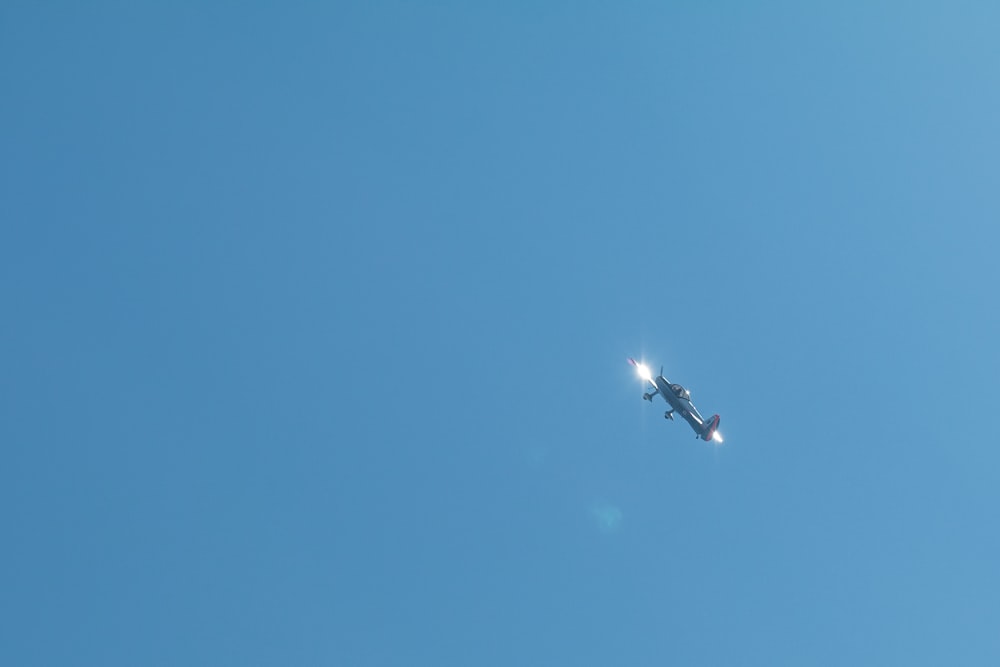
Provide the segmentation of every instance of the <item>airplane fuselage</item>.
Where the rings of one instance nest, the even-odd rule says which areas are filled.
[[[670,406],[674,413],[684,418],[700,436],[704,429],[705,421],[691,401],[686,389],[679,385],[671,383],[662,375],[651,379],[651,383],[658,392]]]

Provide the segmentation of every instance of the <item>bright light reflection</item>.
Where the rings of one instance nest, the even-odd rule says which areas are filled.
[[[712,438],[716,443],[721,444],[725,441],[724,440],[722,435],[717,429],[713,434]]]
[[[643,364],[637,364],[636,368],[639,375],[643,380],[651,381],[651,374],[647,366]]]

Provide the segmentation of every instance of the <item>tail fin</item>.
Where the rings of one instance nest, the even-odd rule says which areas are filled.
[[[702,439],[706,441],[711,441],[715,435],[720,422],[720,416],[716,413],[712,418],[706,421],[704,425],[704,429]]]

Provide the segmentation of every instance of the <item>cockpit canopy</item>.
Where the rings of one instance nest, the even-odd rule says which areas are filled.
[[[677,397],[687,400],[690,400],[690,392],[685,388],[681,385],[677,384],[671,384],[671,389]]]

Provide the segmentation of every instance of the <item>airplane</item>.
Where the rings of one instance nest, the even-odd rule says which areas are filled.
[[[718,430],[720,419],[718,414],[714,415],[707,421],[701,416],[691,401],[690,392],[680,384],[670,383],[663,375],[662,366],[658,376],[654,378],[646,366],[629,357],[628,361],[635,368],[642,379],[651,383],[654,389],[653,393],[643,393],[643,399],[652,402],[653,396],[660,394],[671,408],[665,412],[664,418],[672,420],[674,413],[678,412],[690,425],[695,432],[697,437],[705,441],[724,442]]]

